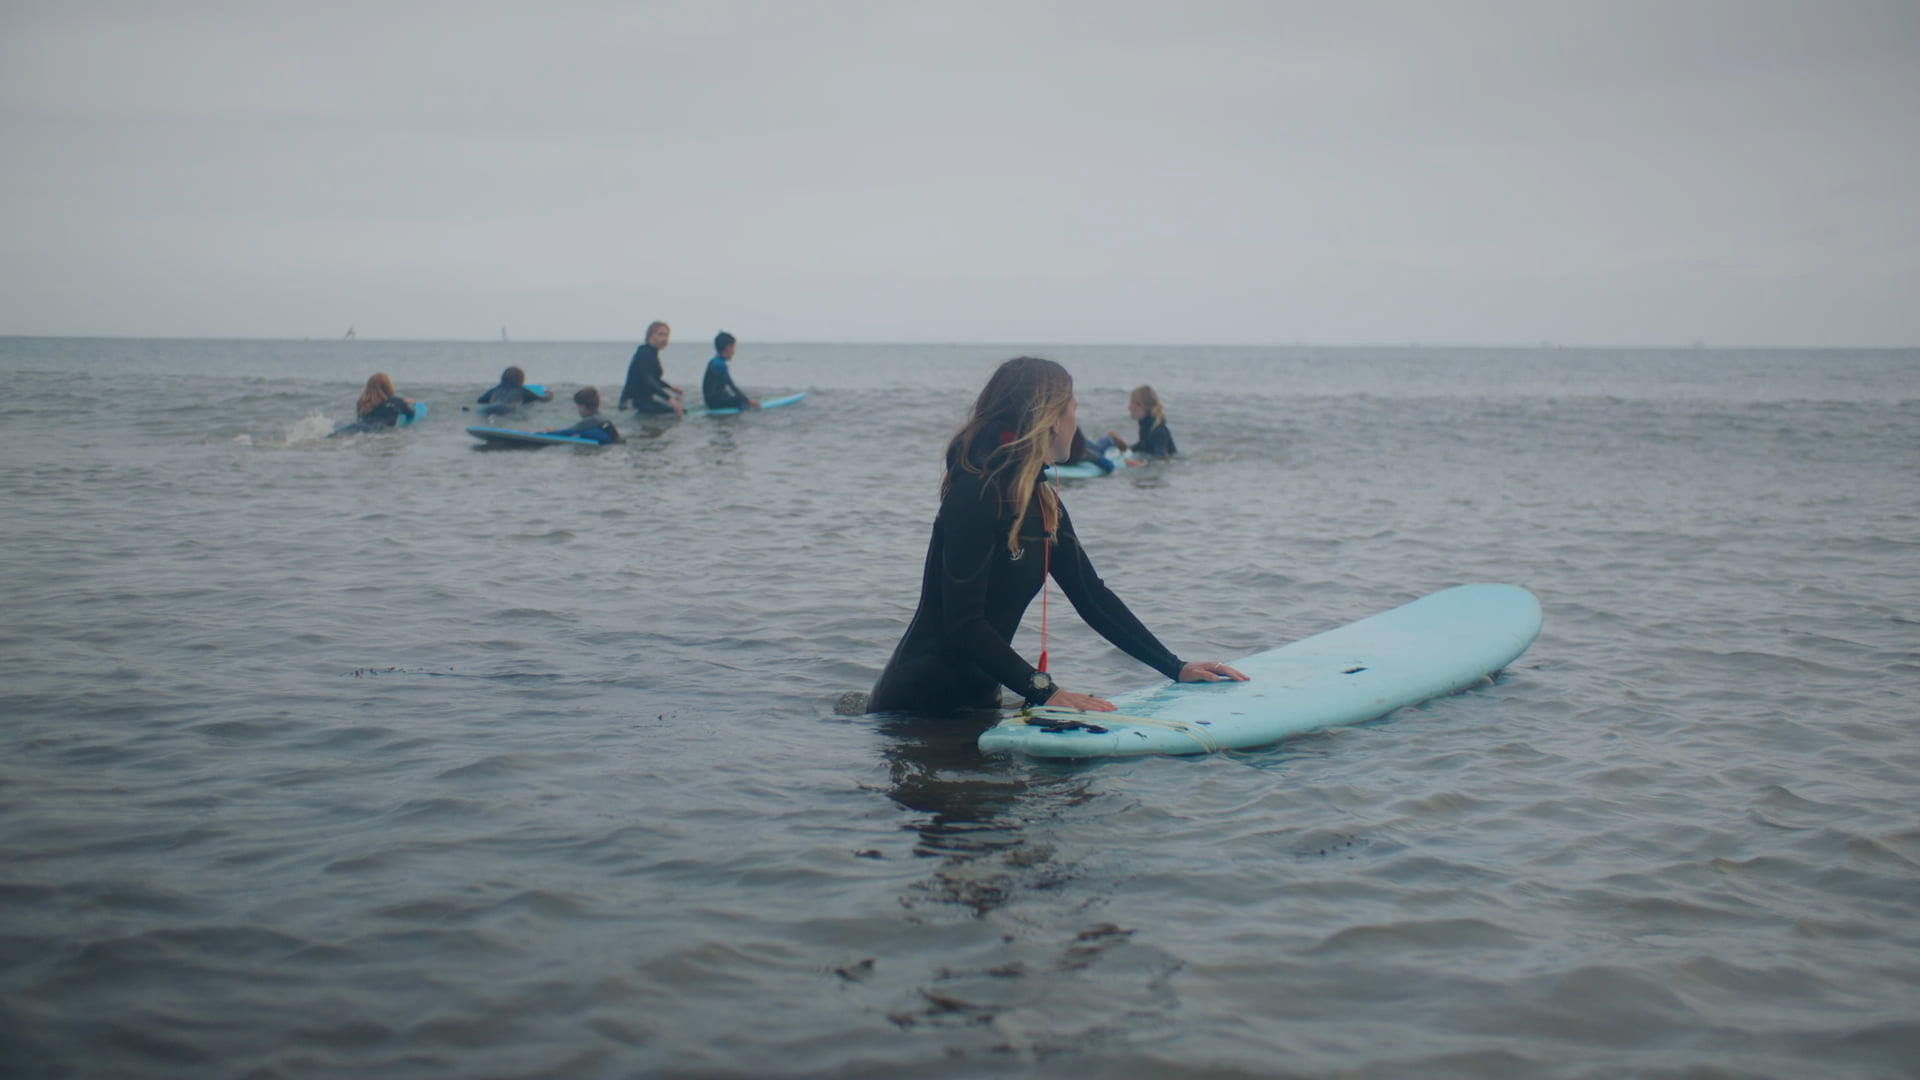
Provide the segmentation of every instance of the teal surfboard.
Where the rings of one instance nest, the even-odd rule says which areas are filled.
[[[567,445],[597,448],[607,444],[592,439],[566,435],[540,433],[511,429],[483,426],[470,426],[465,429],[472,436],[491,446],[510,446],[531,447],[551,445]]]
[[[760,411],[793,404],[805,398],[808,394],[802,393],[776,398],[761,400]],[[714,416],[739,414],[744,410],[737,408],[709,409],[703,406],[691,406],[686,409],[687,415],[705,415]]]
[[[1267,745],[1298,733],[1374,719],[1397,709],[1481,684],[1525,652],[1541,630],[1541,608],[1533,595],[1521,587],[1499,584],[1470,584],[1443,590],[1389,611],[1229,663],[1252,678],[1250,682],[1166,683],[1113,696],[1114,714],[1041,707],[1016,713],[980,735],[979,749],[1056,758],[1197,754]]]

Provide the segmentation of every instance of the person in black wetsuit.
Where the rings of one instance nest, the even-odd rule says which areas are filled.
[[[1025,661],[1010,645],[1022,615],[1049,573],[1088,624],[1116,646],[1169,678],[1184,681],[1245,680],[1244,675],[1219,662],[1183,662],[1161,644],[1101,581],[1080,545],[1070,519],[1052,488],[1039,481],[1043,466],[1066,456],[1078,420],[1070,375],[1053,361],[1024,357],[1003,362],[976,400],[969,420],[948,445],[946,476],[924,566],[919,607],[868,698],[868,712],[905,711],[948,714],[967,709],[998,708],[1003,685],[1030,704],[1112,712],[1112,703],[1056,686],[1047,672]]]
[[[684,415],[680,390],[666,383],[660,353],[669,343],[670,327],[665,322],[655,321],[648,328],[645,342],[637,348],[631,360],[621,395],[617,403],[618,408],[632,408],[641,414],[664,414],[670,411],[677,416]]]
[[[709,362],[703,377],[703,400],[707,409],[758,409],[758,403],[748,397],[733,383],[728,365],[734,354],[737,338],[723,330],[714,339],[715,355]]]
[[[478,413],[487,416],[506,416],[514,414],[522,404],[552,401],[554,396],[551,392],[536,394],[525,386],[525,373],[517,366],[509,366],[502,373],[500,383],[481,395],[476,402],[482,406]]]
[[[1178,451],[1166,423],[1164,406],[1151,386],[1143,385],[1134,389],[1130,394],[1128,410],[1130,416],[1139,422],[1139,435],[1131,447],[1137,458],[1128,460],[1130,465],[1140,464],[1139,457],[1166,457],[1175,455]],[[1108,431],[1107,437],[1111,444],[1124,452],[1130,449],[1128,445],[1115,431]]]
[[[541,434],[570,436],[595,440],[604,445],[621,441],[619,433],[613,424],[599,414],[601,399],[596,387],[583,387],[575,392],[573,398],[582,419],[569,427],[541,432]]]
[[[397,426],[403,418],[410,420],[417,414],[412,402],[396,394],[390,377],[383,373],[375,373],[368,380],[356,404],[356,420],[340,427],[332,434],[372,432],[391,429]]]

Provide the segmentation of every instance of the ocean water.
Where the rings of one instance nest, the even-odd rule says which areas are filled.
[[[1515,582],[1542,599],[1543,636],[1495,685],[1249,753],[1072,765],[979,756],[969,724],[835,714],[840,694],[867,690],[913,610],[944,440],[1007,346],[741,345],[734,376],[749,392],[810,392],[791,409],[638,428],[606,450],[485,451],[460,411],[511,362],[554,389],[617,392],[631,344],[1,340],[0,508],[0,1074],[12,1077],[1617,1077],[1916,1077],[1920,1058],[1920,352],[1044,347],[1075,373],[1086,429],[1126,428],[1125,390],[1149,381],[1166,397],[1180,459],[1063,489],[1101,574],[1178,654],[1230,660],[1465,581]],[[1063,686],[1116,693],[1155,678],[1056,607],[1048,641]],[[399,434],[327,439],[373,370],[434,408]],[[668,377],[695,388],[706,350],[686,341],[667,350]],[[1036,650],[1037,607],[1017,647]],[[557,402],[530,423],[567,422]]]

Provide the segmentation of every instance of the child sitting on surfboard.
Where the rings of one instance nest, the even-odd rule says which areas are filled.
[[[1114,431],[1109,430],[1105,438],[1095,445],[1101,450],[1110,445],[1124,452],[1131,449],[1136,457],[1127,461],[1129,465],[1144,464],[1139,458],[1152,457],[1169,457],[1178,453],[1174,441],[1166,425],[1164,406],[1151,386],[1141,385],[1130,392],[1128,414],[1140,424],[1138,438],[1131,446]]]
[[[951,714],[965,709],[998,708],[1003,686],[1020,695],[1029,704],[1106,712],[1115,709],[1109,701],[1057,687],[1046,668],[1044,605],[1039,664],[1029,664],[1010,645],[1024,612],[1050,575],[1086,622],[1116,647],[1169,678],[1183,682],[1244,681],[1247,676],[1217,661],[1182,661],[1161,644],[1101,581],[1084,552],[1055,490],[1039,480],[1044,466],[1065,459],[1078,421],[1071,377],[1059,363],[1022,356],[1001,364],[980,394],[967,421],[948,445],[941,501],[925,561],[919,607],[868,698],[868,710]]]
[[[728,365],[736,350],[736,337],[722,330],[714,339],[715,356],[710,360],[704,375],[702,388],[705,407],[710,410],[727,409],[758,409],[759,403],[747,397],[733,382]]]
[[[500,383],[479,396],[477,403],[483,406],[479,411],[483,416],[505,416],[514,414],[522,404],[552,401],[554,396],[551,392],[537,394],[525,386],[525,374],[519,366],[509,366],[502,373]]]
[[[599,414],[600,397],[596,388],[589,386],[575,392],[573,398],[582,419],[570,427],[541,432],[539,434],[591,439],[604,444],[619,442],[621,438],[615,426]]]

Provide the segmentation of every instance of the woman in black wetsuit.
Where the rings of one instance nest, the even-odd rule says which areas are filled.
[[[670,329],[667,323],[655,320],[648,328],[645,342],[638,346],[631,360],[625,383],[617,404],[619,408],[632,407],[635,411],[645,414],[650,413],[684,415],[680,399],[681,391],[665,383],[660,351],[669,343]]]
[[[1139,435],[1131,447],[1137,457],[1163,457],[1176,455],[1177,449],[1166,423],[1164,406],[1151,386],[1141,385],[1130,392],[1128,414],[1139,423]],[[1123,452],[1129,450],[1129,445],[1112,430],[1107,433],[1108,442]],[[1138,460],[1130,460],[1128,464],[1138,464]]]
[[[946,477],[925,563],[919,608],[870,695],[867,710],[948,713],[971,708],[998,708],[1003,685],[1031,704],[1112,712],[1111,702],[1057,687],[1048,673],[1026,662],[1010,645],[1023,613],[1049,572],[1084,620],[1110,642],[1167,677],[1184,681],[1244,680],[1246,676],[1219,662],[1183,662],[1166,649],[1097,577],[1055,492],[1039,480],[1044,465],[1065,458],[1078,421],[1069,373],[1053,361],[1024,357],[1003,362],[980,394],[966,423],[948,445]]]

